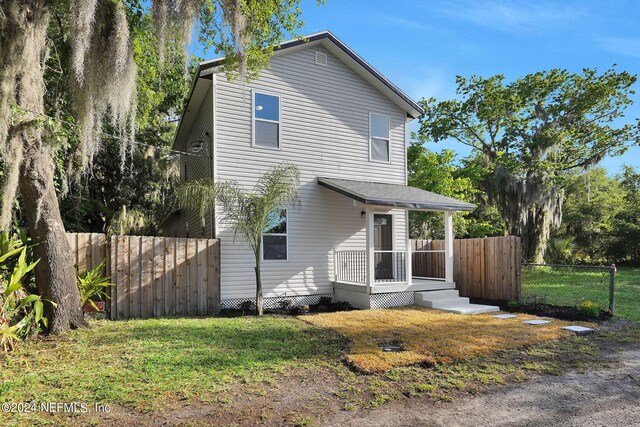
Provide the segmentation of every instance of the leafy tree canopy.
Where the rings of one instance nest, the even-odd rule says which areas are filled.
[[[638,127],[627,124],[616,126],[631,102],[632,86],[636,81],[636,76],[613,69],[600,73],[593,69],[584,69],[581,74],[555,69],[534,73],[507,84],[503,75],[488,77],[457,78],[459,99],[439,102],[432,98],[420,101],[427,113],[420,120],[419,138],[423,142],[453,139],[472,148],[488,172],[482,188],[496,205],[507,222],[509,231],[522,236],[525,256],[532,261],[541,261],[551,228],[560,223],[563,198],[564,177],[569,171],[594,165],[607,155],[619,155],[638,139]]]

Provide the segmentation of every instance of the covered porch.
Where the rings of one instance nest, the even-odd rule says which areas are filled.
[[[361,215],[365,221],[365,242],[359,250],[333,248],[333,258],[332,279],[337,299],[341,296],[350,301],[355,298],[363,301],[369,296],[384,294],[401,294],[396,299],[413,303],[413,292],[451,290],[456,289],[453,277],[454,257],[453,213],[457,211],[470,211],[474,208],[472,204],[409,186],[403,185],[328,178],[318,178],[319,185],[351,198],[354,204],[362,209]],[[408,211],[442,212],[445,233],[443,248],[413,248],[409,235]],[[389,211],[404,211],[405,218],[402,231],[397,228],[395,215]],[[360,303],[361,308],[373,308],[368,304]]]

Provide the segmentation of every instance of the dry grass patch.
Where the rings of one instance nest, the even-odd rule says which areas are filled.
[[[562,325],[577,324],[553,319],[550,324],[534,325],[523,324],[523,320],[538,318],[530,315],[520,315],[512,319],[496,319],[493,314],[471,315],[461,315],[434,310],[414,307],[329,313],[304,317],[305,320],[315,325],[333,330],[350,340],[350,353],[346,357],[346,362],[362,372],[382,372],[395,367],[422,364],[447,363],[486,355],[501,350],[515,348],[560,338],[572,334],[561,329]],[[404,351],[398,352],[385,352],[381,350],[380,345],[399,344]]]

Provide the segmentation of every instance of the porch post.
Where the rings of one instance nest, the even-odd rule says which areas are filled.
[[[405,210],[405,219],[406,241],[406,250],[405,261],[406,281],[408,285],[412,284],[412,246],[410,238],[409,219],[410,210]]]
[[[375,264],[374,241],[374,213],[368,208],[366,208],[366,279],[367,293],[371,295],[371,289],[375,281],[375,269],[374,262]]]
[[[453,249],[453,214],[451,211],[444,211],[444,218],[445,238],[444,242],[445,258],[445,281],[450,283],[454,281],[453,278],[453,266],[454,262]]]

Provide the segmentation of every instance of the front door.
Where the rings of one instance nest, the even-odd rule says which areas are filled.
[[[393,251],[392,236],[392,215],[374,214],[374,236],[375,262],[375,280],[393,280],[393,252],[376,252],[379,251]]]

